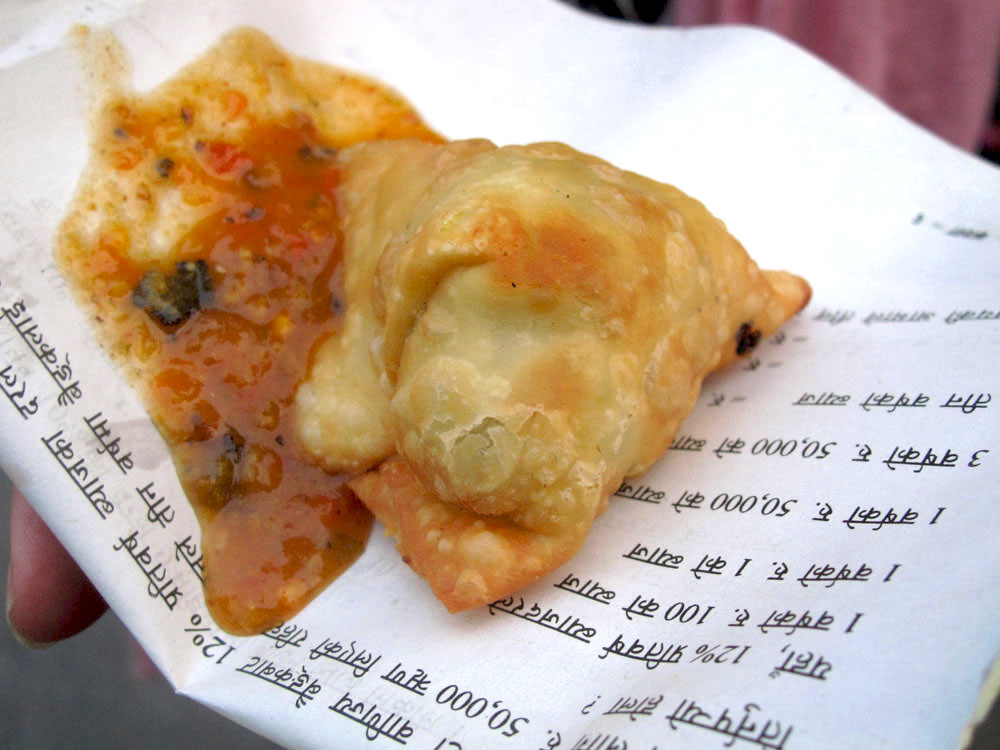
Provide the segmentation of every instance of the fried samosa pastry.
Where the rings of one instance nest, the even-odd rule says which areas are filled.
[[[556,143],[498,148],[484,139],[438,145],[406,140],[363,144],[342,151],[346,314],[344,334],[325,343],[297,396],[300,440],[327,470],[365,472],[351,483],[354,490],[394,537],[404,559],[452,612],[489,603],[535,581],[571,558],[623,479],[642,473],[661,456],[695,403],[704,376],[729,364],[803,307],[811,293],[805,281],[788,273],[760,271],[736,239],[698,202],[679,191]]]

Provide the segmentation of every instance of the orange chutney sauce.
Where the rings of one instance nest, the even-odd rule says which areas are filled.
[[[302,111],[289,111],[270,121],[255,119],[251,128],[233,129],[228,138],[198,138],[199,93],[238,117],[247,106],[248,96],[215,80],[211,85],[190,86],[190,98],[123,98],[107,106],[95,142],[98,168],[125,175],[137,201],[155,201],[165,185],[180,190],[185,203],[212,206],[163,257],[140,264],[128,250],[134,234],[147,228],[108,218],[92,196],[88,208],[102,219],[94,242],[63,241],[63,265],[95,309],[105,344],[127,366],[172,454],[177,473],[201,525],[205,600],[217,624],[232,634],[258,634],[289,618],[358,558],[366,543],[373,519],[345,484],[346,476],[332,476],[315,465],[297,444],[295,395],[322,340],[340,330],[344,306],[339,292],[342,255],[336,150]],[[407,107],[400,107],[379,126],[382,134],[438,140]]]

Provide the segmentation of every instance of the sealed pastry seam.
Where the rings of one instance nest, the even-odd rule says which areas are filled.
[[[347,304],[356,306],[378,345],[370,348],[374,378],[388,390],[370,409],[380,411],[396,456],[371,455],[372,469],[350,485],[393,535],[404,558],[452,612],[479,606],[510,594],[567,561],[582,544],[593,521],[623,478],[642,472],[665,452],[709,371],[726,366],[785,321],[808,301],[809,285],[788,273],[761,273],[742,247],[702,205],[672,187],[617,169],[600,160],[555,143],[500,148],[479,140],[438,145],[407,141],[363,144],[344,151],[345,263],[372,270],[373,280],[348,278]],[[315,363],[312,379],[338,366],[332,346]],[[335,400],[358,396],[345,392],[326,394]],[[321,459],[336,466],[337,457],[325,452]]]

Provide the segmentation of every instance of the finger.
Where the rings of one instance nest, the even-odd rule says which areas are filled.
[[[11,554],[7,585],[7,619],[14,634],[26,645],[36,647],[75,635],[97,620],[107,608],[103,599],[67,552],[18,490],[14,489],[11,500],[10,548]]]

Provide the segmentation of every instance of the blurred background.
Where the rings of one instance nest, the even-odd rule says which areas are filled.
[[[1000,2],[994,0],[554,0],[625,23],[690,26],[711,23],[743,23],[769,28],[813,51],[901,112],[961,148],[1000,164],[1000,101],[996,92],[1000,65]],[[88,747],[201,748],[276,748],[274,744],[247,731],[186,698],[176,696],[112,612],[107,614],[94,626],[71,641],[36,652],[22,647],[6,627],[0,631],[0,748],[11,750]],[[10,482],[0,473],[0,570],[8,569]],[[973,750],[1000,749],[1000,708],[997,704],[975,738]]]

